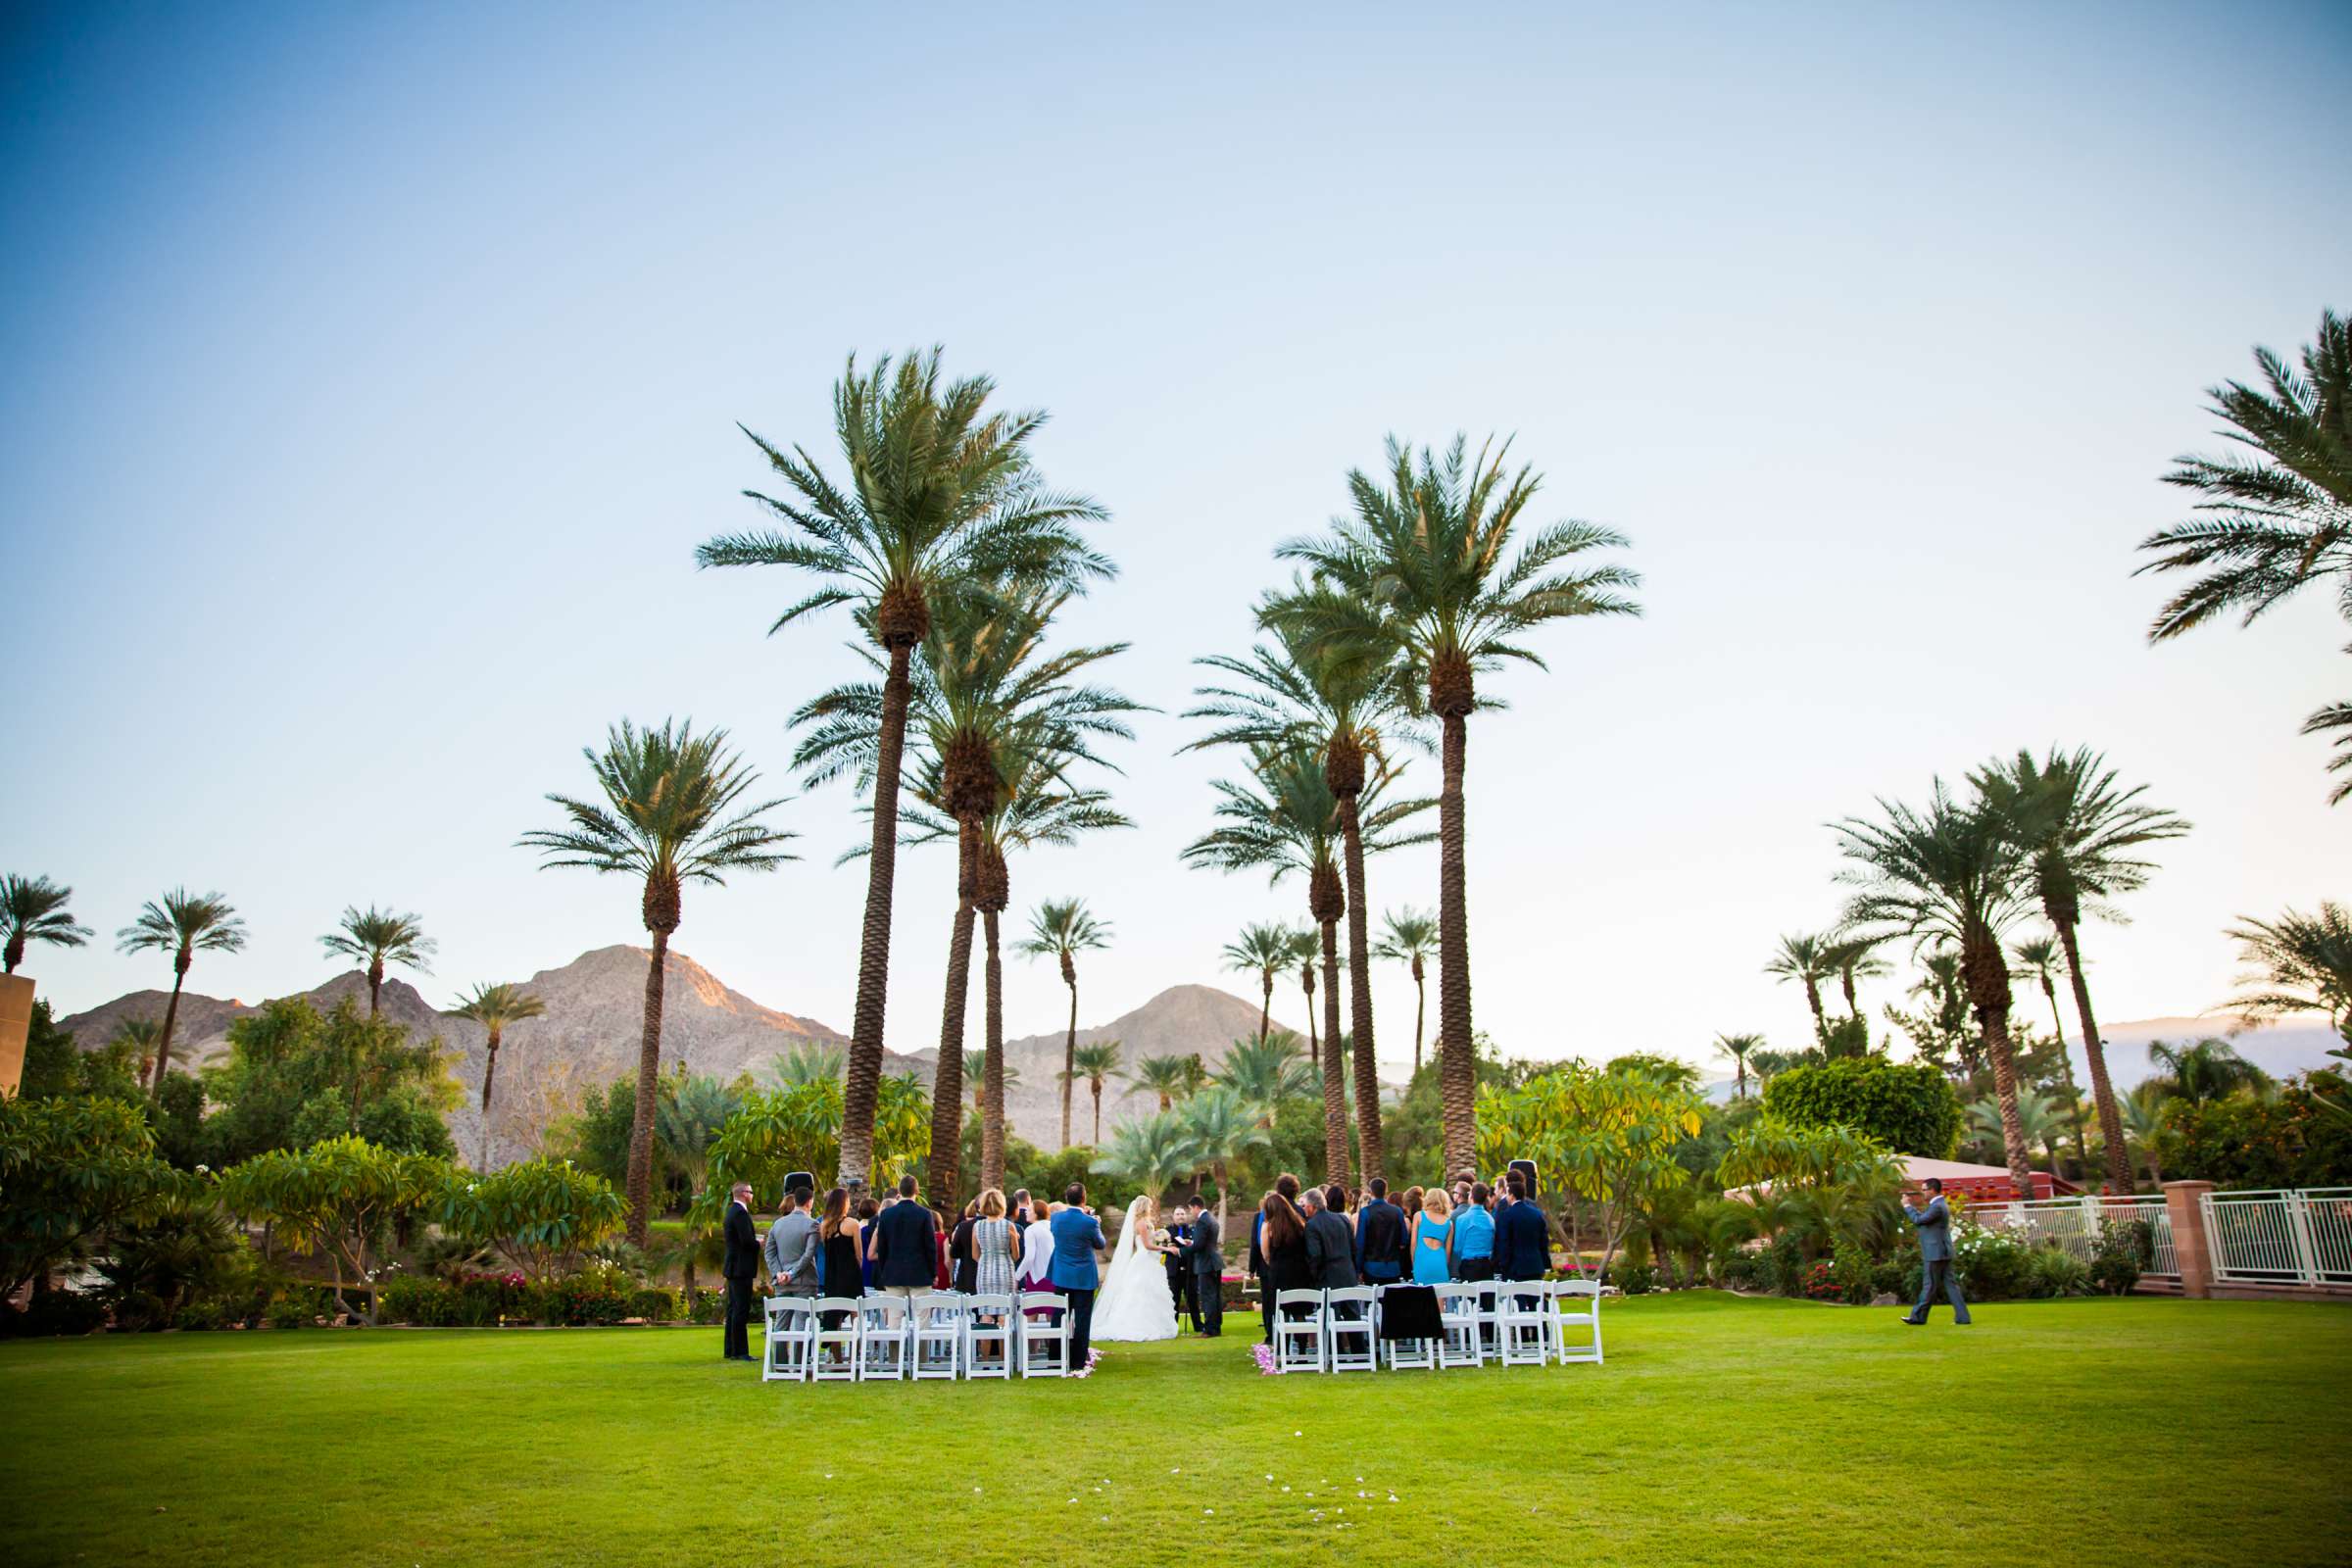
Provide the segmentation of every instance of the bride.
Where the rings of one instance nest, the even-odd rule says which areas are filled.
[[[1130,1203],[1093,1314],[1092,1339],[1106,1342],[1138,1342],[1175,1339],[1177,1332],[1175,1307],[1166,1277],[1164,1233],[1155,1233],[1156,1205],[1147,1194]]]

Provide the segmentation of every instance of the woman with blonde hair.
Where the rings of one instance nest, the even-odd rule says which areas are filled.
[[[976,1258],[976,1295],[1011,1295],[1022,1245],[1021,1235],[1006,1217],[1006,1200],[1001,1189],[990,1188],[979,1197],[970,1244]]]
[[[1449,1250],[1453,1232],[1450,1200],[1443,1188],[1433,1187],[1422,1193],[1417,1216],[1412,1221],[1412,1280],[1417,1284],[1445,1284],[1451,1276]]]

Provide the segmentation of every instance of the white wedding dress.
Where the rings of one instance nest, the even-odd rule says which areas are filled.
[[[1146,1200],[1139,1198],[1130,1205],[1096,1303],[1090,1334],[1094,1341],[1130,1343],[1175,1339],[1178,1320],[1161,1254],[1138,1244]]]

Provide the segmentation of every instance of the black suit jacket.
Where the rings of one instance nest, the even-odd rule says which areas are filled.
[[[1541,1279],[1549,1267],[1548,1230],[1544,1210],[1531,1200],[1506,1204],[1496,1211],[1494,1247],[1495,1276],[1507,1280]]]
[[[933,1288],[936,1283],[939,1251],[937,1220],[929,1206],[915,1200],[902,1200],[881,1210],[873,1222],[874,1238],[869,1250],[875,1261],[875,1283],[881,1287]]]
[[[1222,1274],[1223,1264],[1219,1228],[1214,1213],[1203,1211],[1194,1223],[1192,1237],[1185,1250],[1186,1260],[1194,1272],[1200,1275]]]
[[[1354,1263],[1354,1239],[1348,1221],[1340,1215],[1323,1208],[1311,1215],[1306,1223],[1305,1250],[1310,1288],[1325,1289],[1350,1288],[1359,1284]]]
[[[1400,1207],[1383,1199],[1366,1201],[1359,1213],[1357,1227],[1359,1250],[1356,1264],[1367,1279],[1389,1282],[1400,1279],[1409,1271],[1410,1260],[1404,1214]]]
[[[758,1230],[748,1210],[741,1203],[730,1200],[723,1223],[724,1252],[721,1275],[728,1280],[751,1280],[758,1274],[760,1255],[760,1243]]]

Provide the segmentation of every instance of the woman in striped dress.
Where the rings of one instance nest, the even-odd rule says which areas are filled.
[[[1018,1232],[1005,1216],[1005,1200],[1001,1190],[992,1188],[981,1195],[978,1219],[974,1224],[970,1244],[976,1258],[975,1293],[981,1295],[1011,1295],[1015,1290],[1015,1273],[1021,1242]]]

